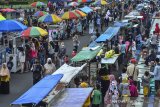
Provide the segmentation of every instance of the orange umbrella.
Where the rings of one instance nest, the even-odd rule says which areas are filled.
[[[82,17],[86,17],[88,15],[83,12],[79,10],[74,10],[73,12],[77,13],[78,14]]]

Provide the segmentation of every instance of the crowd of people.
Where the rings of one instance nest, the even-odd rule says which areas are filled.
[[[132,20],[140,25],[136,28],[129,28],[125,30],[125,36],[122,34],[119,35],[119,38],[114,45],[113,48],[116,54],[120,54],[120,58],[118,58],[118,62],[121,67],[118,72],[119,74],[115,76],[115,66],[108,67],[102,64],[100,69],[98,70],[98,74],[96,78],[96,85],[92,84],[95,88],[91,96],[92,100],[93,107],[99,107],[102,102],[106,105],[110,104],[117,105],[116,101],[122,97],[121,101],[124,101],[123,105],[126,106],[128,100],[131,97],[135,98],[139,96],[140,88],[140,82],[138,78],[139,73],[139,69],[137,65],[140,56],[145,60],[144,63],[146,67],[150,67],[150,71],[145,71],[145,72],[141,79],[141,86],[143,86],[143,91],[144,97],[148,97],[151,91],[150,88],[150,81],[153,77],[155,81],[155,88],[156,96],[160,97],[160,65],[159,58],[155,57],[158,51],[157,43],[158,43],[160,29],[157,22],[153,35],[150,35],[151,23],[151,18],[149,15],[149,13],[153,14],[157,9],[155,8],[155,4],[151,2],[151,7],[145,10],[145,9],[140,12],[144,19],[138,19]],[[51,32],[48,36],[44,37],[36,38],[28,38],[22,46],[18,47],[19,55],[18,55],[21,68],[20,73],[29,72],[33,72],[33,84],[35,84],[41,80],[44,76],[52,74],[57,69],[65,63],[70,64],[70,58],[75,56],[78,51],[80,43],[79,36],[86,35],[91,35],[91,39],[90,42],[92,42],[99,37],[101,32],[103,32],[104,28],[108,27],[112,17],[113,17],[113,21],[117,20],[121,20],[123,18],[122,14],[123,8],[125,12],[124,14],[127,14],[135,8],[137,3],[129,1],[131,2],[126,3],[122,9],[122,3],[117,3],[115,7],[109,8],[103,8],[102,12],[96,11],[89,13],[85,18],[63,21],[58,25],[62,27],[56,32]],[[12,61],[14,57],[10,57],[8,62],[2,65],[0,72],[1,79],[0,92],[8,95],[9,91],[10,71],[14,64]],[[23,11],[24,20],[22,22],[28,26],[38,26],[44,29],[48,32],[50,27],[46,24],[38,22],[37,18],[32,16],[33,12]],[[54,11],[57,15],[65,13],[66,9],[57,7],[57,4],[53,4],[49,2],[47,8],[38,8],[38,10],[45,10],[50,13]],[[67,48],[62,40],[66,39],[72,38],[73,50],[69,56],[67,53]],[[77,87],[85,88],[89,87],[88,78],[82,78],[81,82],[77,83]],[[97,62],[105,53],[106,48],[104,45],[102,52],[100,51],[101,54],[97,54]],[[84,106],[89,107],[90,103],[90,98],[88,98]],[[141,51],[141,54],[136,54],[137,50]],[[107,79],[102,77],[107,75]],[[140,30],[142,25],[144,29]],[[13,50],[12,46],[8,47]],[[131,54],[131,56],[128,55]]]

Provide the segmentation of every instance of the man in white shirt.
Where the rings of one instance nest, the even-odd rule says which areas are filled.
[[[151,38],[151,44],[152,48],[156,50],[157,48],[157,36],[154,30],[153,33],[153,34]]]

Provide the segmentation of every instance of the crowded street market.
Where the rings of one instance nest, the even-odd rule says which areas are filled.
[[[159,35],[160,31],[160,0],[75,0],[7,0],[2,0],[0,3],[0,107],[160,107],[160,41]],[[22,3],[22,4],[18,5],[15,3]],[[14,1],[15,4],[10,4]]]

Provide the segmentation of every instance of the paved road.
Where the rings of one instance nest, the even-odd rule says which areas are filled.
[[[0,93],[0,107],[10,107],[11,102],[13,102],[15,100],[25,92],[32,86],[32,73],[30,72],[28,73],[21,74],[15,73],[17,74],[11,74],[10,90],[10,94],[8,95],[1,95]],[[80,43],[79,51],[83,46],[85,46],[89,43],[90,37],[89,35],[86,34],[84,34],[88,36],[83,36],[79,37]],[[67,54],[70,55],[71,55],[72,49],[73,51],[72,40],[64,40],[64,42],[67,48]]]

